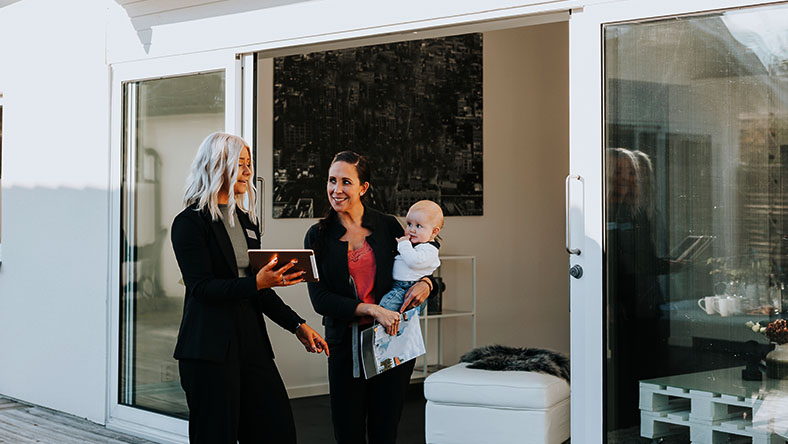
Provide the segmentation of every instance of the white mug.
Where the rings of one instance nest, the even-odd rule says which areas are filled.
[[[712,304],[715,310],[719,312],[722,317],[727,317],[741,312],[741,303],[738,297],[729,296],[725,298],[720,298],[712,302]]]
[[[741,298],[732,296],[728,296],[729,307],[732,315],[733,314],[739,314],[742,312],[741,303]]]
[[[708,314],[712,315],[718,312],[714,309],[714,301],[721,298],[718,296],[708,296],[698,300],[698,306]]]

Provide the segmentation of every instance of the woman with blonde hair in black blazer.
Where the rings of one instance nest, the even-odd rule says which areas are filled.
[[[252,184],[252,161],[249,146],[239,137],[224,133],[215,133],[208,136],[199,148],[187,182],[184,200],[185,208],[174,220],[172,227],[172,243],[186,288],[183,314],[174,355],[179,361],[179,371],[189,410],[189,437],[191,443],[296,443],[296,435],[292,412],[283,382],[277,369],[263,314],[295,335],[308,352],[329,354],[327,343],[303,319],[281,300],[271,287],[288,286],[302,282],[301,272],[288,272],[294,264],[288,263],[276,270],[276,258],[255,274],[250,270],[247,249],[260,248],[260,235],[254,211],[255,190]]]

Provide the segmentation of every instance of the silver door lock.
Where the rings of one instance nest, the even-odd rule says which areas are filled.
[[[572,266],[569,271],[570,276],[576,279],[580,279],[583,275],[583,268],[579,265],[575,264],[577,265]]]

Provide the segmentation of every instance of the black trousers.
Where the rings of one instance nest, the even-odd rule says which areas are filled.
[[[202,360],[183,359],[179,361],[181,384],[185,392],[189,411],[189,439],[191,444],[242,444],[253,443],[296,444],[295,425],[286,389],[274,362],[270,355],[262,346],[261,333],[250,307],[242,306],[237,319],[237,335],[230,345],[226,361],[220,363]]]
[[[407,390],[415,364],[414,360],[366,380],[361,369],[361,378],[353,378],[351,330],[348,329],[341,343],[329,344],[330,353],[328,364],[331,413],[335,438],[338,444],[394,444]]]

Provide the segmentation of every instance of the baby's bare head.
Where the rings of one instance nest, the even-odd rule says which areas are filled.
[[[421,200],[411,206],[408,212],[408,216],[414,216],[418,215],[433,226],[442,229],[444,222],[444,216],[441,207],[435,202],[428,200]]]
[[[405,233],[411,242],[415,244],[433,241],[443,226],[443,214],[439,205],[434,202],[427,200],[422,200],[411,206],[406,217],[406,222]]]

